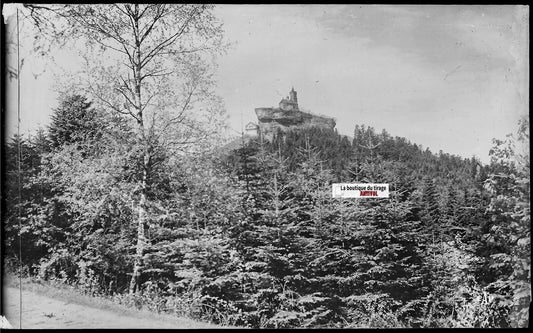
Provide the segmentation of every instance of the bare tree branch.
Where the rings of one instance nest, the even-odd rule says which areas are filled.
[[[157,45],[150,51],[148,53],[141,61],[141,67],[143,67],[161,51],[161,50],[170,45],[182,35],[189,24],[198,13],[199,15],[198,7],[194,7],[189,14],[184,24],[179,28],[177,32],[164,40]],[[204,9],[204,5],[202,5],[201,8]]]

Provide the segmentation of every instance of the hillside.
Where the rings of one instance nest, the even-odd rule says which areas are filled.
[[[22,262],[26,274],[44,281],[58,281],[72,288],[156,310],[164,303],[163,312],[221,325],[257,328],[521,327],[527,325],[527,286],[529,247],[529,165],[526,158],[513,151],[512,141],[495,141],[492,164],[484,166],[474,158],[467,159],[441,152],[436,154],[408,140],[356,124],[352,141],[331,129],[312,126],[276,133],[268,141],[252,136],[217,151],[210,146],[188,155],[167,155],[163,145],[154,144],[152,171],[146,182],[146,222],[139,232],[134,200],[139,200],[135,184],[143,176],[141,165],[130,153],[140,147],[113,132],[93,138],[80,132],[94,133],[95,123],[79,129],[78,136],[64,135],[58,145],[51,147],[46,135],[26,139],[15,137],[7,146],[6,179],[16,179],[19,172],[16,157],[20,146],[25,154],[19,169],[25,180],[20,201],[6,202],[6,264],[14,269]],[[331,197],[331,183],[389,183],[390,197],[370,199],[341,199]],[[133,267],[137,259],[141,259],[140,290],[131,291]],[[60,119],[61,129],[70,132],[78,120]],[[8,182],[6,197],[17,197],[17,182]],[[144,236],[142,256],[134,254],[138,234]],[[522,126],[518,138],[524,139],[526,126]],[[22,258],[18,257],[19,240],[22,244]],[[18,239],[20,220],[24,237]]]
[[[235,327],[260,329],[441,328],[528,328],[531,299],[531,228],[528,93],[529,6],[305,6],[297,5],[221,6],[203,3],[177,4],[159,3],[46,4],[8,3],[3,13],[6,25],[7,129],[1,170],[2,272],[17,272],[22,280],[22,310],[17,319],[17,290],[7,287],[8,317],[15,326],[20,317],[24,327],[128,328]],[[446,147],[462,156],[431,150],[426,147]],[[285,96],[288,81],[298,85],[300,97],[294,87]],[[377,131],[362,122],[388,128]],[[233,130],[241,119],[242,133]],[[414,143],[397,133],[409,133]],[[241,135],[228,143],[234,132]]]

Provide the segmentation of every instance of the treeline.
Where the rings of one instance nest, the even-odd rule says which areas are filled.
[[[529,122],[522,120],[517,136],[495,141],[490,165],[443,153],[435,154],[407,140],[363,126],[355,126],[353,140],[328,130],[312,128],[276,135],[272,141],[249,140],[236,150],[206,145],[184,154],[170,153],[164,145],[152,144],[146,208],[147,215],[140,287],[134,294],[129,289],[138,241],[137,206],[143,163],[136,153],[140,147],[126,120],[93,109],[84,97],[75,95],[64,99],[52,118],[51,126],[28,138],[14,137],[7,144],[4,224],[7,267],[16,271],[21,260],[26,274],[75,286],[92,294],[115,298],[119,302],[220,323],[262,328],[312,327],[527,327],[530,286],[529,154],[521,154],[517,143],[529,141]],[[331,184],[335,182],[390,183],[391,194],[389,199],[332,199]]]

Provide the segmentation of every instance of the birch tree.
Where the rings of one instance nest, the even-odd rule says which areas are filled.
[[[140,292],[141,275],[143,270],[143,256],[146,246],[145,231],[148,221],[148,183],[152,173],[158,150],[162,147],[184,151],[192,145],[197,144],[209,136],[221,115],[221,102],[213,93],[212,65],[215,56],[225,49],[221,25],[213,15],[213,6],[208,5],[166,4],[103,4],[99,5],[71,5],[59,7],[53,11],[64,24],[55,26],[57,39],[67,39],[80,49],[86,65],[80,82],[92,96],[94,102],[117,114],[130,119],[135,128],[141,170],[136,189],[137,231],[136,252],[129,292]]]

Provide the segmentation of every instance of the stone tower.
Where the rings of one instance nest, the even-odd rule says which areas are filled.
[[[297,94],[293,87],[287,97],[282,99],[279,104],[280,109],[284,110],[285,111],[298,111]]]
[[[292,88],[289,94],[289,101],[294,103],[297,107],[298,104],[297,97],[297,92],[295,91],[293,87]]]

